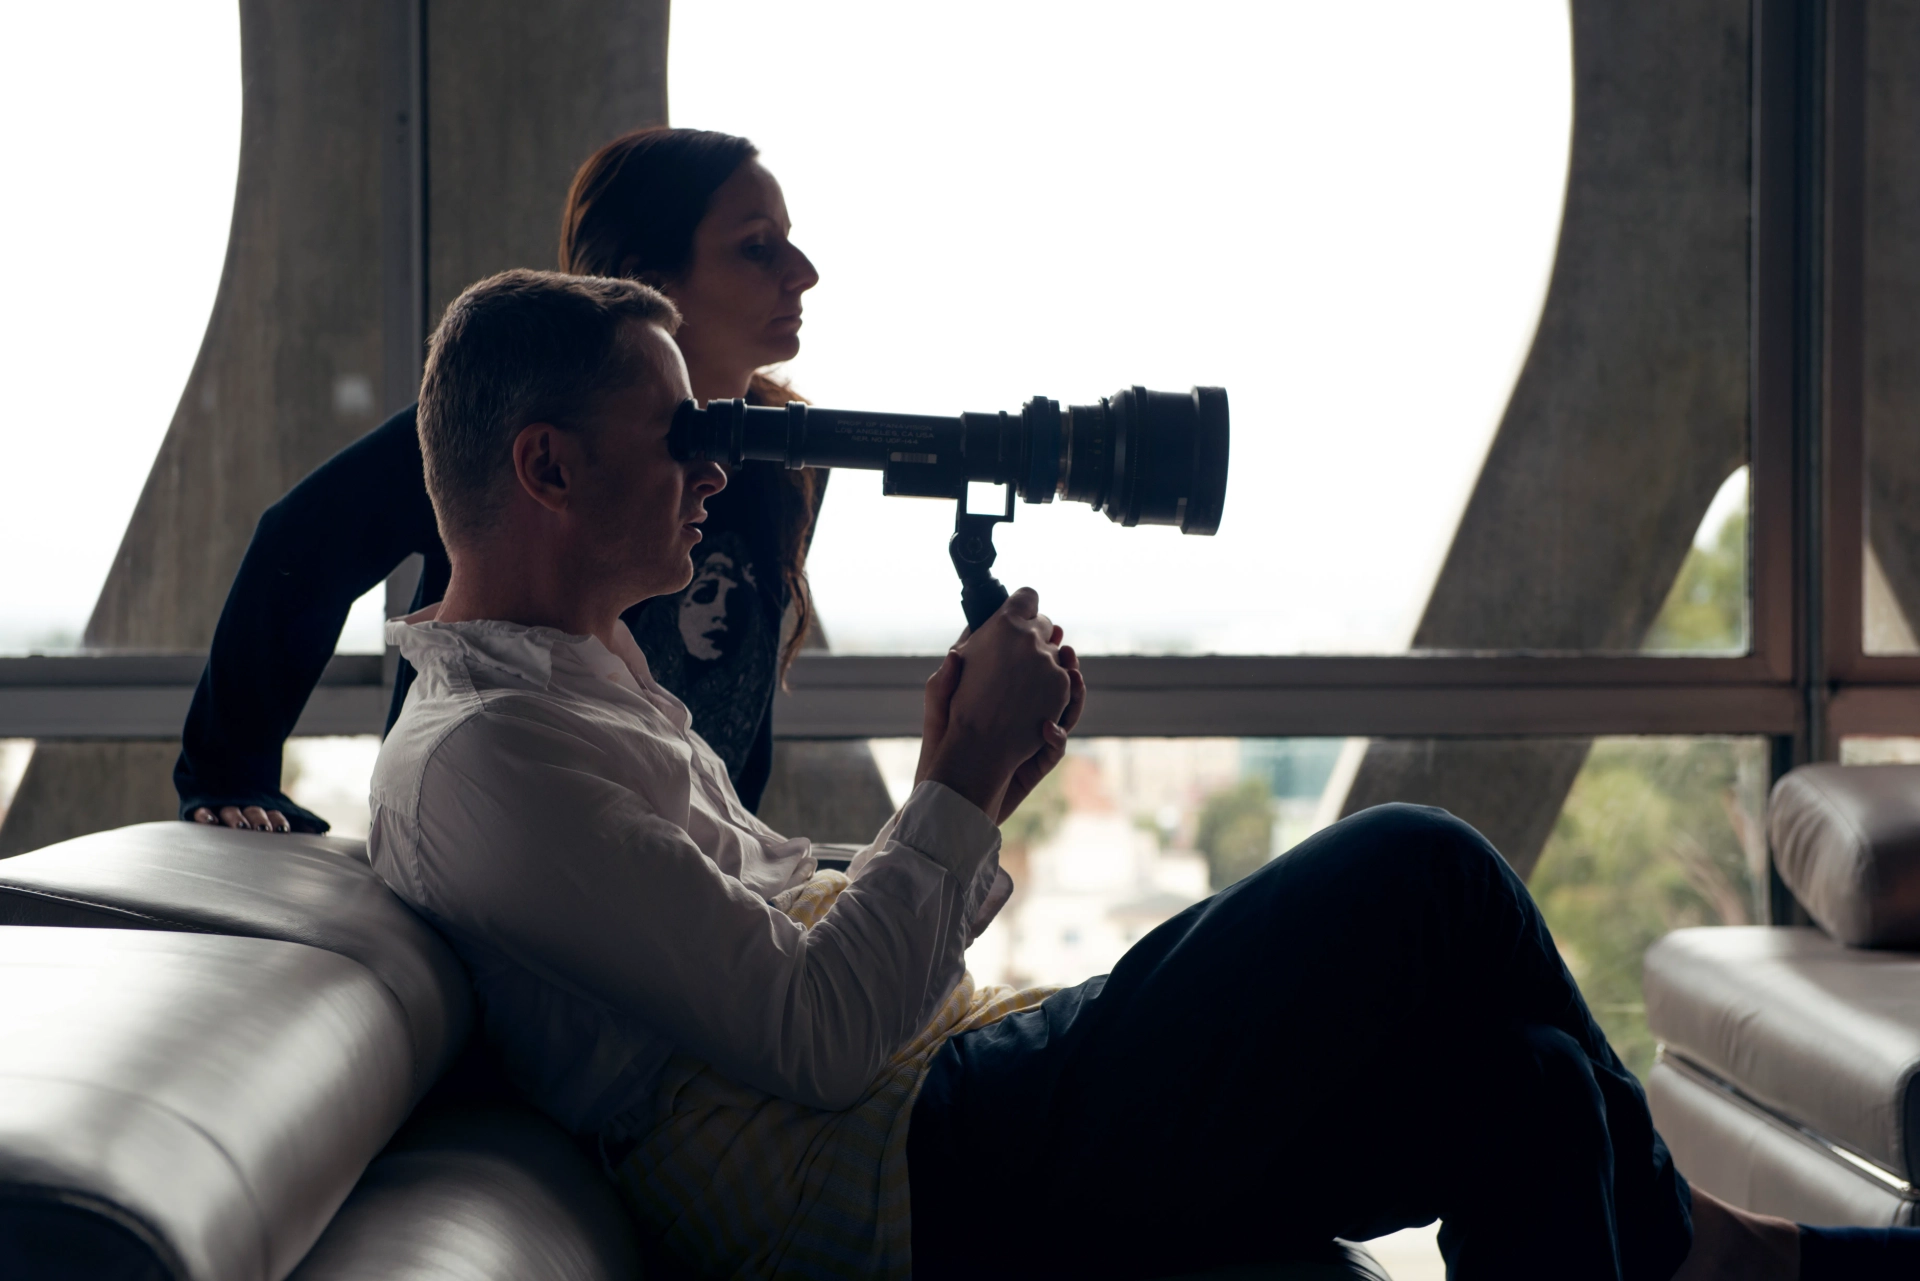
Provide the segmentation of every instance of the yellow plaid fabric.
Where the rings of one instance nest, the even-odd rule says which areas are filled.
[[[911,1273],[910,1199],[905,1144],[912,1105],[932,1059],[947,1038],[1039,1004],[1056,988],[977,990],[967,974],[923,1030],[897,1053],[854,1107],[839,1113],[808,1108],[729,1081],[691,1058],[669,1062],[648,1116],[636,1108],[604,1132],[610,1146],[634,1145],[613,1172],[620,1193],[673,1254],[705,1276],[737,1278],[908,1278]],[[774,904],[808,928],[821,919],[848,882],[842,873],[826,871],[776,899]]]

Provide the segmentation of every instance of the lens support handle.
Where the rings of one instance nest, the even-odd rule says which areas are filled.
[[[1000,513],[972,513],[964,489],[958,498],[954,532],[949,541],[949,555],[962,583],[961,601],[969,630],[978,630],[1008,599],[1008,590],[990,571],[998,555],[993,543],[994,525],[1014,520],[1014,491],[1010,484],[1006,489],[1005,509]]]

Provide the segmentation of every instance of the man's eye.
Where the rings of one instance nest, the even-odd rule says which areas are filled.
[[[743,255],[747,260],[758,263],[768,261],[772,256],[772,249],[770,245],[758,242],[753,242],[744,246],[742,250]]]

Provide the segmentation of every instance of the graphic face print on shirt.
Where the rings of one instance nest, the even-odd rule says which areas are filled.
[[[679,597],[678,626],[687,654],[695,659],[711,662],[724,658],[735,630],[729,623],[729,611],[754,609],[749,592],[741,592],[742,584],[750,590],[757,585],[750,565],[740,563],[723,551],[715,550],[701,562],[692,581]]]
[[[753,747],[776,675],[781,602],[765,591],[748,555],[748,542],[737,532],[724,530],[711,533],[693,548],[694,575],[688,586],[676,595],[654,598],[625,615],[656,679],[689,706],[694,729],[706,738],[731,771],[739,769]]]

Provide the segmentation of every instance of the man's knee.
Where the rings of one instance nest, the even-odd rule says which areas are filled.
[[[1477,877],[1503,874],[1506,866],[1499,854],[1475,828],[1447,811],[1438,808],[1396,802],[1370,807],[1345,819],[1329,832],[1341,832],[1343,844],[1350,842],[1353,853],[1376,864],[1383,874],[1407,874],[1423,869],[1443,873],[1463,873]]]
[[[1590,1058],[1578,1042],[1562,1029],[1544,1024],[1525,1024],[1513,1035],[1507,1069],[1491,1072],[1494,1095],[1520,1105],[1533,1122],[1549,1128],[1556,1149],[1606,1143],[1606,1104]]]

